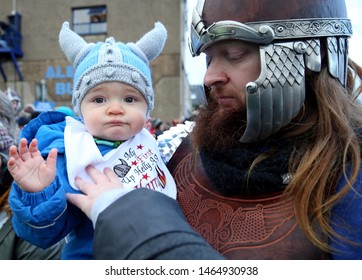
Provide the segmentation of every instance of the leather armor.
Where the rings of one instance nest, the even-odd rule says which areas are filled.
[[[213,184],[206,175],[199,156],[193,157],[189,140],[185,139],[178,148],[168,164],[168,167],[174,178],[177,186],[177,199],[188,221],[193,227],[198,232],[220,253],[229,259],[317,259],[326,258],[326,254],[322,252],[309,241],[297,224],[294,215],[292,202],[284,199],[281,193],[272,193],[267,196],[242,196],[226,197],[220,194],[213,188]]]

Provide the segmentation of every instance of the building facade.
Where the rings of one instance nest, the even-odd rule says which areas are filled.
[[[72,29],[79,33],[88,42],[103,41],[108,37],[114,37],[116,41],[129,42],[136,42],[143,34],[152,29],[156,21],[161,21],[166,27],[168,31],[168,38],[164,49],[160,56],[151,62],[155,95],[155,108],[152,114],[164,120],[169,121],[183,114],[183,107],[181,95],[182,87],[181,44],[184,25],[184,20],[181,16],[183,12],[184,0],[70,0],[12,0],[0,0],[0,20],[4,26],[14,24],[14,17],[22,40],[20,46],[22,53],[15,56],[15,61],[11,58],[11,54],[6,52],[0,52],[0,64],[2,72],[0,76],[0,89],[4,92],[9,86],[19,93],[23,104],[34,103],[42,110],[63,105],[71,106],[72,82],[73,68],[60,49],[58,37],[61,26],[64,21],[68,21]]]

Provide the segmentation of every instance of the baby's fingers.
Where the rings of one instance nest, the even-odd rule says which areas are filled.
[[[7,163],[7,166],[10,173],[14,176],[14,174],[19,168],[17,164],[17,160],[21,158],[20,157],[18,153],[18,149],[17,146],[13,145],[9,148],[9,159]]]
[[[18,148],[19,157],[23,160],[25,161],[29,159],[31,156],[29,152],[29,149],[27,144],[27,140],[24,138],[23,137],[20,141]]]
[[[19,158],[18,150],[16,145],[12,145],[9,149],[9,156],[10,158],[14,158],[15,160]]]
[[[16,159],[14,157],[10,157],[10,158],[7,163],[7,166],[10,173],[13,176],[14,173],[17,169],[18,168],[16,164]]]
[[[30,152],[31,157],[41,156],[40,152],[38,148],[38,143],[37,139],[33,139],[30,143],[28,148],[29,150],[29,154]]]
[[[46,162],[48,168],[53,169],[55,170],[56,168],[57,152],[58,152],[56,148],[54,148],[49,152]],[[39,149],[38,152],[40,155]]]

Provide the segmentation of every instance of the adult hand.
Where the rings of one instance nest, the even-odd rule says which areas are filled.
[[[119,177],[114,173],[112,169],[108,168],[104,169],[103,173],[98,170],[93,166],[86,167],[86,171],[94,183],[90,183],[79,177],[75,178],[75,184],[83,194],[76,194],[66,193],[67,200],[79,208],[91,219],[92,210],[93,206],[98,198],[104,193],[111,190],[123,188],[123,185],[120,181]]]

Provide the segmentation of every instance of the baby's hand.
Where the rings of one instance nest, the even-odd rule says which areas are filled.
[[[78,176],[75,181],[76,185],[83,194],[74,194],[68,193],[66,194],[67,200],[79,208],[92,220],[92,209],[96,201],[103,193],[116,189],[122,189],[124,188],[118,176],[108,166],[104,169],[103,173],[99,171],[93,166],[86,166],[86,172],[94,182],[88,182]]]
[[[44,160],[38,148],[36,139],[32,140],[28,148],[27,144],[27,140],[24,138],[20,141],[18,149],[15,145],[11,146],[9,151],[8,170],[21,189],[27,192],[39,192],[52,183],[55,178],[56,172],[57,149],[52,149],[48,155],[47,160]]]

